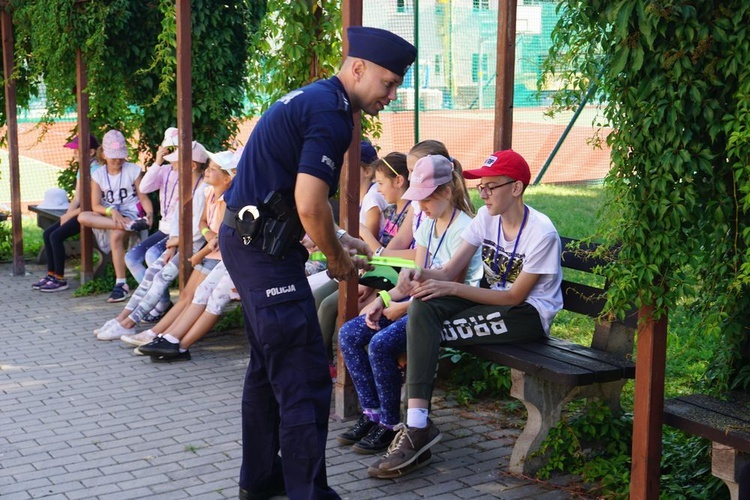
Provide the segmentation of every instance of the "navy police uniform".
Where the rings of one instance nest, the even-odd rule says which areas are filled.
[[[251,354],[242,398],[243,455],[239,486],[254,496],[265,497],[284,491],[291,498],[339,498],[326,482],[325,452],[332,386],[313,296],[303,268],[309,254],[297,239],[289,243],[282,256],[272,256],[265,252],[263,242],[271,233],[262,230],[254,237],[244,237],[245,229],[235,214],[248,211],[263,220],[262,208],[270,193],[276,193],[285,206],[294,208],[294,191],[297,174],[303,172],[328,182],[330,197],[336,192],[346,149],[350,146],[353,127],[352,108],[344,87],[336,76],[290,92],[276,102],[264,113],[252,133],[237,167],[235,179],[224,196],[227,206],[227,215],[219,233],[219,241],[225,265],[241,297]],[[363,50],[378,48],[377,35],[382,32],[414,48],[391,33],[369,28],[349,28],[350,55],[363,43],[376,44]],[[403,72],[414,59],[395,61]],[[389,58],[393,58],[393,50],[387,50]]]

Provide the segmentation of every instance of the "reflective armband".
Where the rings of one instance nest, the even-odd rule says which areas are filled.
[[[114,208],[110,206],[105,209],[105,215],[107,216],[111,216],[113,209]]]
[[[210,230],[208,227],[204,227],[201,231],[202,236],[205,238],[206,234],[211,231]]]
[[[382,299],[385,307],[388,308],[390,305],[391,301],[391,297],[388,291],[384,290],[382,290],[378,292],[378,296]]]

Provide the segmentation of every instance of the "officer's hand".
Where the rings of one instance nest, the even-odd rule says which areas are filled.
[[[347,233],[340,240],[342,245],[350,254],[355,255],[365,256],[367,260],[372,259],[373,253],[369,246],[362,240],[357,238],[353,237]]]
[[[355,265],[355,263],[347,251],[342,251],[340,255],[333,256],[329,256],[327,260],[327,273],[330,278],[340,281],[346,281],[347,279],[356,278],[358,274]]]

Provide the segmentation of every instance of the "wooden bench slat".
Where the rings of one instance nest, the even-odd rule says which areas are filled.
[[[735,449],[745,453],[750,453],[750,411],[747,406],[747,400],[743,401],[726,402],[704,395],[692,395],[666,400],[664,409],[665,423],[688,433],[699,436]]]
[[[600,315],[606,302],[604,295],[604,290],[588,285],[562,280],[561,287],[563,297],[564,309],[566,310],[596,318]]]
[[[502,345],[486,345],[462,346],[462,349],[494,362],[522,371],[530,375],[535,375],[560,384],[571,386],[589,385],[597,381],[597,373],[587,368],[560,361],[530,350],[526,344],[504,344]]]
[[[559,349],[565,350],[573,352],[582,357],[602,362],[618,367],[623,370],[622,378],[635,379],[635,363],[631,361],[607,352],[593,349],[557,338],[551,337],[546,339],[547,343]]]

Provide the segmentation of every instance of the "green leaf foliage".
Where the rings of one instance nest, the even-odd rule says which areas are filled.
[[[701,318],[698,334],[719,335],[715,359],[706,376],[704,390],[722,391],[731,385],[745,362],[740,356],[740,346],[747,341],[748,285],[750,281],[750,48],[747,42],[750,23],[750,4],[742,1],[563,0],[558,7],[561,17],[553,35],[554,44],[544,65],[547,73],[568,81],[567,87],[555,97],[555,110],[576,106],[591,83],[597,83],[596,101],[602,111],[596,123],[613,128],[605,140],[611,148],[612,169],[605,182],[608,198],[597,238],[620,248],[616,262],[604,271],[611,284],[608,300],[611,311],[620,315],[632,305],[654,305],[657,319],[686,298],[695,304],[694,315]],[[748,378],[744,369],[741,385],[746,386]]]

